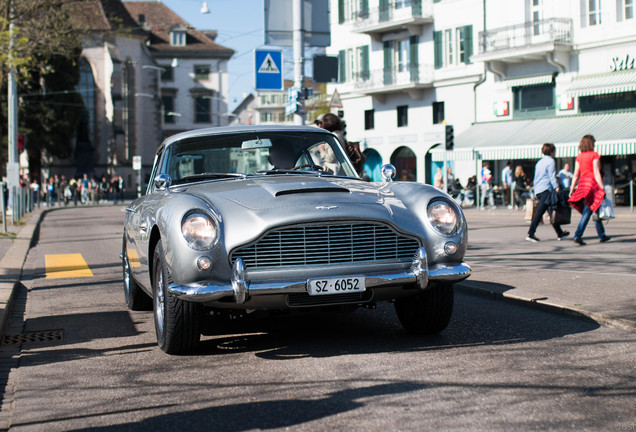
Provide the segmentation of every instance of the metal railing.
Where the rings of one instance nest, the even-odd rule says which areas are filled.
[[[434,69],[432,65],[422,65],[414,64],[401,69],[397,68],[385,69],[379,69],[356,74],[353,78],[353,82],[355,90],[375,90],[384,88],[390,86],[400,86],[412,84],[429,84],[433,83]]]
[[[2,213],[2,220],[4,231],[4,233],[7,233],[8,209],[8,203],[12,202],[11,215],[11,221],[13,225],[17,224],[24,215],[33,211],[37,203],[37,199],[29,187],[12,187],[10,190],[5,182],[2,182],[0,186],[0,205]]]
[[[532,22],[485,31],[479,33],[479,53],[482,54],[506,49],[528,47],[549,42],[572,43],[572,20],[564,18],[553,18],[551,19]]]
[[[362,9],[353,13],[352,17],[354,30],[361,31],[368,27],[375,27],[379,25],[385,24],[389,25],[393,22],[407,20],[415,18],[430,18],[433,14],[433,0],[393,0],[377,8]]]

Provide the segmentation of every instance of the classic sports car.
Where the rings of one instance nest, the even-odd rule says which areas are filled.
[[[381,300],[393,302],[399,319],[407,330],[419,333],[437,333],[447,326],[453,309],[453,283],[468,278],[472,269],[462,261],[467,247],[467,227],[462,211],[449,196],[429,186],[411,182],[391,182],[396,170],[390,165],[383,166],[384,183],[369,183],[360,179],[335,135],[319,128],[300,126],[244,126],[195,130],[170,137],[158,148],[147,193],[126,208],[122,258],[126,305],[132,310],[153,309],[158,346],[171,355],[190,351],[199,343],[203,320],[218,314],[239,315],[254,312],[306,311],[311,309],[370,306]]]

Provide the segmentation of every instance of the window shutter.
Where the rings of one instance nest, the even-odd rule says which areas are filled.
[[[392,84],[392,59],[393,51],[391,45],[391,41],[384,41],[383,45],[384,61],[384,84]]]
[[[369,47],[370,46],[366,45],[361,47],[361,66],[360,64],[361,70],[361,75],[362,79],[369,79]]]
[[[410,54],[409,52],[410,58],[410,62],[409,66],[411,82],[419,82],[419,71],[418,50],[419,46],[418,41],[418,37],[419,36],[415,35],[410,37],[409,46]]]
[[[422,1],[420,0],[411,0],[411,4],[412,12],[413,16],[422,16]]]
[[[359,7],[359,16],[362,18],[368,18],[369,16],[369,9],[368,0],[360,0]]]
[[[434,31],[434,68],[439,69],[443,67],[443,39],[441,31]]]
[[[389,0],[380,0],[379,13],[379,18],[381,22],[383,22],[389,20],[390,16],[390,12],[389,8],[390,8]]]
[[[468,25],[464,27],[464,42],[465,64],[471,64],[470,58],[473,53],[473,36],[472,25]]]
[[[344,50],[340,50],[338,55],[339,63],[339,82],[342,83],[346,81],[346,51]]]
[[[338,0],[338,22],[339,24],[343,24],[345,21],[345,8],[344,1],[346,0]]]

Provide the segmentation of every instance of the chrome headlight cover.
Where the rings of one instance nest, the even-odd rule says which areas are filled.
[[[186,242],[190,248],[199,251],[204,251],[209,249],[216,245],[219,237],[219,224],[216,219],[201,211],[192,211],[184,216],[181,225],[181,232]]]
[[[442,200],[435,200],[430,202],[427,208],[427,214],[429,222],[433,228],[441,234],[447,236],[455,235],[461,229],[462,219],[455,209],[454,206],[447,202]]]

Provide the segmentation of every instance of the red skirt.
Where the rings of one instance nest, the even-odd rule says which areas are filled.
[[[585,206],[588,206],[594,213],[600,206],[605,194],[604,190],[600,188],[593,177],[590,176],[580,177],[577,188],[571,196],[568,201],[572,207],[582,213]]]

